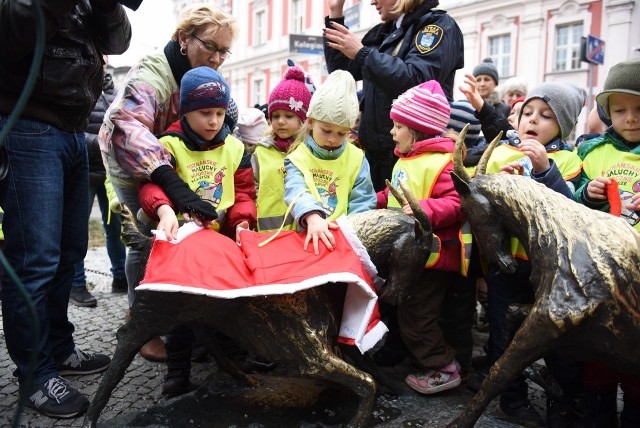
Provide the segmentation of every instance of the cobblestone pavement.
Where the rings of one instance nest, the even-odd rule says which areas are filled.
[[[152,363],[136,356],[123,379],[115,390],[100,419],[100,426],[177,427],[277,427],[290,426],[295,427],[340,426],[340,409],[328,407],[313,410],[322,414],[315,421],[302,423],[294,411],[288,408],[277,416],[269,406],[252,406],[245,401],[234,401],[234,394],[225,375],[217,374],[214,362],[194,363],[191,380],[198,384],[207,383],[207,387],[167,402],[161,401],[159,396],[165,369],[164,364]],[[104,248],[90,249],[85,262],[89,285],[98,300],[97,308],[82,308],[69,305],[69,317],[76,327],[75,341],[83,350],[113,355],[116,345],[115,332],[124,320],[127,303],[125,294],[110,294],[109,262]],[[454,417],[471,398],[472,394],[463,385],[451,391],[429,397],[419,395],[405,386],[396,401],[378,397],[374,413],[377,427],[435,427],[444,425]],[[0,427],[11,426],[14,421],[17,398],[17,383],[12,375],[13,365],[7,354],[3,331],[0,346]],[[81,427],[83,418],[58,420],[45,417],[30,409],[25,409],[19,420],[20,427]],[[517,426],[504,421],[494,399],[479,421],[476,427],[512,427]],[[90,398],[96,393],[102,374],[69,377],[71,383]],[[544,416],[543,397],[540,390],[533,390],[534,404]],[[403,373],[398,371],[396,377],[402,386]]]

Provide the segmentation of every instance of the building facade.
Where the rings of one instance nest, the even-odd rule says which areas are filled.
[[[457,82],[462,83],[464,73],[470,72],[483,58],[491,57],[498,68],[501,82],[512,76],[524,77],[531,87],[546,80],[568,82],[582,87],[595,96],[601,88],[610,66],[626,59],[640,56],[640,7],[636,0],[542,0],[520,1],[496,0],[442,0],[439,5],[456,19],[464,35],[465,51],[465,67],[457,73]],[[232,50],[233,55],[220,69],[232,88],[236,102],[240,105],[249,106],[266,101],[271,90],[281,79],[286,68],[287,59],[291,59],[309,73],[318,85],[327,75],[322,49],[322,30],[328,10],[326,2],[317,0],[217,0],[219,5],[239,19],[239,34]],[[379,21],[378,13],[370,3],[356,0],[347,0],[345,6],[346,21],[351,30],[360,37]],[[597,44],[589,53],[604,61],[602,65],[590,65],[580,60],[581,40],[590,35],[605,42],[603,51]],[[175,0],[176,10],[193,1]],[[462,98],[458,91],[455,98]]]

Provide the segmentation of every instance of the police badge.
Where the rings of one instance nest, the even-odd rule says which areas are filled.
[[[431,24],[426,26],[417,33],[415,39],[415,45],[419,52],[423,54],[429,53],[437,47],[440,43],[444,35],[444,32],[442,28],[436,25]]]

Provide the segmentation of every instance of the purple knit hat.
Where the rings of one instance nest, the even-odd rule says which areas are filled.
[[[305,83],[305,76],[303,70],[296,66],[289,68],[285,74],[283,80],[276,85],[269,96],[268,105],[268,115],[271,120],[272,112],[280,109],[290,111],[299,117],[302,122],[306,121],[311,95]]]
[[[430,80],[406,91],[395,100],[391,108],[390,114],[390,118],[410,128],[429,135],[441,135],[449,122],[451,109],[446,97],[439,83],[434,80]]]

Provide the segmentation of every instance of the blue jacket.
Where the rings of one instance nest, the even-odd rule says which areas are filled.
[[[348,203],[348,214],[367,211],[376,207],[377,199],[370,177],[370,169],[367,160],[363,156],[363,161],[360,167],[356,181],[350,193]],[[307,188],[303,174],[289,159],[285,157],[284,164],[286,170],[284,200],[289,205],[300,191]],[[327,218],[322,205],[308,192],[304,192],[298,198],[292,208],[291,213],[299,226],[305,228],[306,224],[300,220],[309,212],[318,212],[323,218]],[[321,159],[336,159],[342,155],[348,142],[344,142],[340,148],[333,150],[326,150],[317,145],[311,136],[307,136],[304,143],[314,156]]]
[[[389,116],[392,101],[408,89],[429,80],[438,80],[449,101],[452,101],[455,72],[464,66],[463,35],[454,19],[443,10],[433,10],[439,3],[434,0],[427,0],[423,5],[403,17],[400,28],[395,28],[395,22],[385,22],[374,27],[361,39],[364,47],[359,51],[354,60],[350,60],[339,51],[328,47],[326,38],[324,42],[324,51],[329,73],[338,69],[348,70],[356,80],[363,80],[363,95],[361,123],[358,134],[365,147],[368,159],[387,160],[392,166],[397,159],[393,153],[395,145],[390,133],[393,124]],[[330,27],[329,21],[335,21],[344,25],[344,18],[331,19],[325,17],[325,26]],[[438,30],[437,34],[432,34],[429,30]],[[394,56],[394,52],[400,42],[400,46]]]

